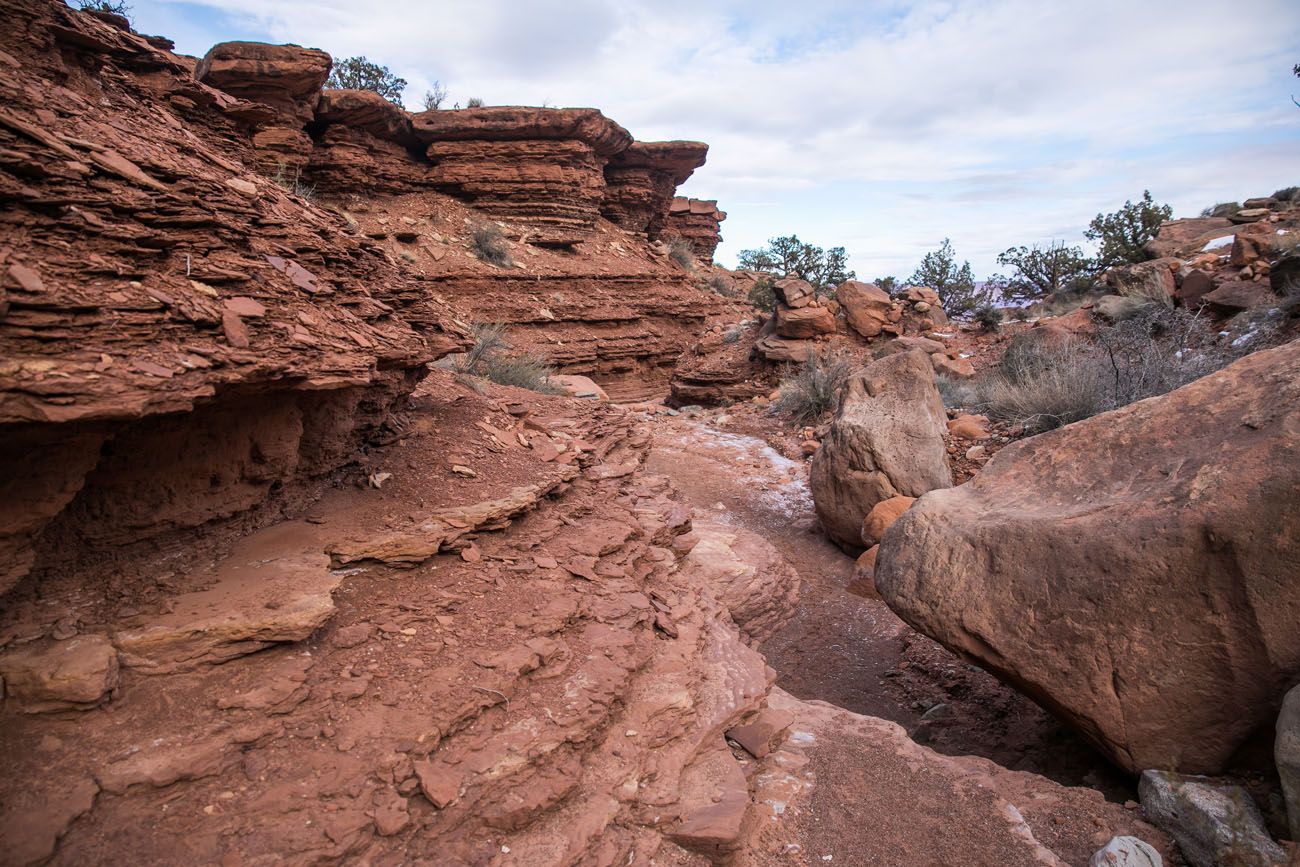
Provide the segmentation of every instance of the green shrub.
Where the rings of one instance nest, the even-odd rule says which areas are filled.
[[[775,280],[769,276],[763,276],[758,279],[747,295],[747,299],[753,307],[766,311],[773,311],[776,307]]]
[[[780,394],[774,406],[777,412],[790,416],[796,423],[807,423],[817,421],[837,408],[841,388],[855,368],[850,356],[840,353],[828,353],[825,357],[815,354],[791,373],[786,375],[780,383]]]
[[[985,331],[996,331],[1002,323],[1002,315],[1000,310],[994,305],[990,303],[984,303],[976,307],[972,312],[972,320]]]
[[[1293,202],[1300,201],[1300,186],[1292,186],[1278,190],[1273,193],[1273,197],[1281,202]]]
[[[682,238],[677,237],[670,240],[668,244],[668,257],[685,270],[692,271],[695,267],[694,251],[689,242]]]
[[[485,104],[482,98],[474,97],[468,99],[466,103],[466,108],[472,109],[475,108],[482,108]]]
[[[472,328],[473,344],[455,366],[455,370],[461,374],[486,379],[498,384],[519,387],[547,394],[556,394],[560,391],[550,384],[549,379],[555,372],[543,357],[531,352],[511,352],[506,326],[498,324],[477,323]]]
[[[377,93],[390,102],[400,107],[402,106],[402,94],[407,85],[406,80],[394,74],[385,66],[368,61],[363,55],[334,61],[325,87],[336,89],[352,89],[369,90]]]
[[[481,260],[499,267],[505,267],[511,264],[508,245],[503,236],[499,227],[493,223],[481,224],[474,229],[471,238],[471,248],[475,256]]]

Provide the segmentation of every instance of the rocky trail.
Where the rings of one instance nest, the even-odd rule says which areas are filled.
[[[1136,797],[1136,788],[1087,743],[1038,706],[977,667],[959,659],[903,622],[880,598],[870,583],[854,579],[854,560],[829,541],[816,522],[806,462],[781,454],[799,455],[798,443],[769,417],[742,411],[710,410],[697,415],[657,416],[655,444],[646,465],[670,479],[697,511],[713,521],[750,530],[769,542],[800,577],[800,596],[792,617],[761,647],[766,660],[777,672],[777,685],[801,699],[822,701],[861,714],[885,719],[905,727],[915,739],[949,755],[979,755],[1006,767],[1042,774],[1065,785],[1090,785],[1120,803]]]

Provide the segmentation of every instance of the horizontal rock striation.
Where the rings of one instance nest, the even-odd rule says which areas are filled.
[[[602,215],[631,232],[644,233],[651,240],[657,239],[663,231],[677,187],[683,183],[705,162],[708,146],[701,142],[671,141],[667,142],[634,142],[625,150],[612,157],[605,169],[607,191],[601,206]]]
[[[565,246],[581,242],[591,233],[605,195],[604,167],[609,158],[632,145],[630,133],[594,109],[559,109],[516,107],[494,107],[446,111],[427,111],[414,116],[414,129],[432,164],[426,180],[434,187],[463,199],[485,213],[501,219],[526,221],[533,228],[532,243]]]
[[[185,63],[139,36],[55,4],[11,3],[3,12],[30,39],[4,41],[0,75],[0,212],[6,239],[0,273],[0,592],[30,571],[42,548],[56,559],[91,544],[118,546],[244,512],[295,480],[319,475],[349,459],[360,439],[378,430],[430,361],[460,346],[462,328],[452,323],[444,301],[398,269],[372,242],[349,233],[342,216],[310,206],[255,171],[258,156],[229,110],[246,104],[196,81]],[[241,45],[237,51],[215,51],[199,66],[203,76],[275,104],[276,112],[314,105],[329,57],[297,48]],[[230,83],[254,73],[266,82],[257,89]]]
[[[679,197],[675,197],[671,203],[665,230],[666,235],[679,237],[687,241],[700,259],[710,263],[721,240],[719,224],[726,219],[726,213],[718,209],[716,201]]]

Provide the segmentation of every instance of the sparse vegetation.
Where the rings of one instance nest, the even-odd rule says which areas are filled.
[[[484,223],[475,227],[471,235],[471,250],[478,259],[498,267],[506,267],[512,264],[507,243],[499,227],[491,223]]]
[[[407,85],[407,81],[393,74],[387,67],[369,61],[363,55],[335,61],[325,86],[330,88],[368,90],[376,92],[395,105],[402,106],[402,94]]]
[[[943,400],[945,407],[978,412],[983,412],[988,404],[987,387],[989,380],[985,379],[972,380],[955,378],[942,374],[936,374],[935,378],[936,386]]]
[[[304,183],[301,178],[301,166],[295,166],[290,168],[287,163],[282,161],[277,164],[276,172],[272,177],[273,182],[289,193],[309,201],[313,201],[315,197],[315,187]]]
[[[1172,390],[1219,369],[1259,345],[1259,341],[1226,346],[1216,341],[1216,332],[1196,314],[1159,305],[1145,305],[1128,318],[1098,332],[1095,340],[1027,338],[1010,343],[997,372],[984,385],[987,390],[987,412],[995,418],[1024,425],[1031,432],[1048,430]]]
[[[982,289],[976,286],[970,264],[967,260],[959,266],[950,239],[945,238],[939,249],[926,254],[908,282],[912,285],[933,288],[938,294],[943,307],[951,316],[968,314],[982,304],[991,303],[993,293],[988,286]]]
[[[475,97],[468,99],[465,107],[471,109],[484,107],[485,103],[481,98]]]
[[[519,387],[546,394],[555,394],[560,392],[550,384],[549,377],[554,374],[554,369],[539,355],[529,352],[513,352],[509,343],[507,330],[504,325],[480,323],[474,325],[472,331],[474,343],[456,365],[455,370],[460,374],[486,379],[497,384]]]
[[[715,273],[707,279],[706,284],[713,292],[723,297],[729,298],[733,298],[737,295],[730,282],[724,275]]]
[[[120,16],[124,18],[129,18],[132,7],[124,2],[113,2],[113,0],[76,0],[76,8],[82,11],[89,11],[106,13]]]
[[[847,280],[854,279],[857,275],[847,268],[847,254],[844,247],[833,247],[826,250],[800,241],[796,235],[771,238],[767,246],[759,249],[743,250],[738,254],[739,267],[773,273],[779,277],[796,276],[809,282],[820,296],[831,295],[835,287]]]
[[[837,408],[841,387],[854,370],[854,364],[847,354],[831,352],[823,356],[815,354],[793,372],[783,378],[780,384],[780,394],[774,406],[776,412],[790,416],[796,423],[807,423],[817,421]]]
[[[1155,203],[1149,191],[1144,191],[1142,198],[1137,202],[1126,201],[1122,208],[1110,214],[1098,214],[1085,232],[1085,237],[1098,243],[1099,249],[1097,259],[1099,269],[1145,261],[1150,258],[1144,246],[1154,238],[1161,224],[1172,216],[1171,206]]]
[[[668,255],[670,259],[685,270],[692,271],[695,267],[694,251],[689,242],[682,238],[677,237],[670,240],[668,244]]]
[[[1010,248],[998,256],[999,264],[1014,269],[1007,278],[992,278],[991,282],[999,283],[1002,297],[1011,300],[1035,300],[1090,281],[1096,265],[1077,247],[1068,246],[1060,242],[1053,242],[1045,246],[1033,245]]]
[[[758,279],[747,295],[747,299],[753,307],[766,311],[772,311],[776,308],[775,280],[767,275]]]
[[[1291,202],[1300,201],[1300,186],[1292,186],[1277,190],[1272,194],[1274,198],[1281,202]]]
[[[447,91],[440,81],[434,81],[432,89],[427,91],[423,98],[423,106],[426,111],[438,110],[447,97]]]
[[[982,303],[972,311],[972,320],[985,331],[996,331],[1002,323],[1002,313],[993,303]]]
[[[733,326],[725,331],[722,336],[722,342],[725,344],[733,344],[739,341],[743,333],[743,329],[738,326]]]
[[[1236,213],[1241,210],[1241,204],[1237,202],[1230,202],[1226,203],[1219,203],[1201,210],[1201,217],[1226,217]]]

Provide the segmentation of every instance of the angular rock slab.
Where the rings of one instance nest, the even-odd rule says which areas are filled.
[[[1244,867],[1273,867],[1287,863],[1286,853],[1264,830],[1263,818],[1251,797],[1239,786],[1220,786],[1208,778],[1184,776],[1155,770],[1143,772],[1139,785],[1139,795],[1144,813],[1151,822],[1174,837],[1187,860],[1195,867],[1218,867],[1229,864]]]
[[[173,610],[137,626],[121,627],[113,636],[125,665],[147,674],[163,674],[223,662],[278,643],[304,640],[331,617],[335,609],[332,595],[342,578],[329,572],[329,557],[321,551],[310,525],[291,521],[248,536],[211,574],[213,583],[207,589],[178,596]]]
[[[118,683],[119,664],[116,651],[109,640],[101,635],[81,635],[62,642],[32,644],[0,654],[0,675],[3,679],[5,696],[16,702],[25,713],[90,709],[108,700]]]
[[[974,657],[1072,723],[1120,765],[1134,772],[1153,767],[1216,774],[1252,734],[1274,723],[1283,692],[1300,678],[1300,603],[1300,527],[1294,516],[1300,504],[1300,341],[1249,356],[1177,391],[1016,443],[999,452],[971,483],[922,497],[884,536],[875,581],[885,601],[914,627],[960,653]]]

